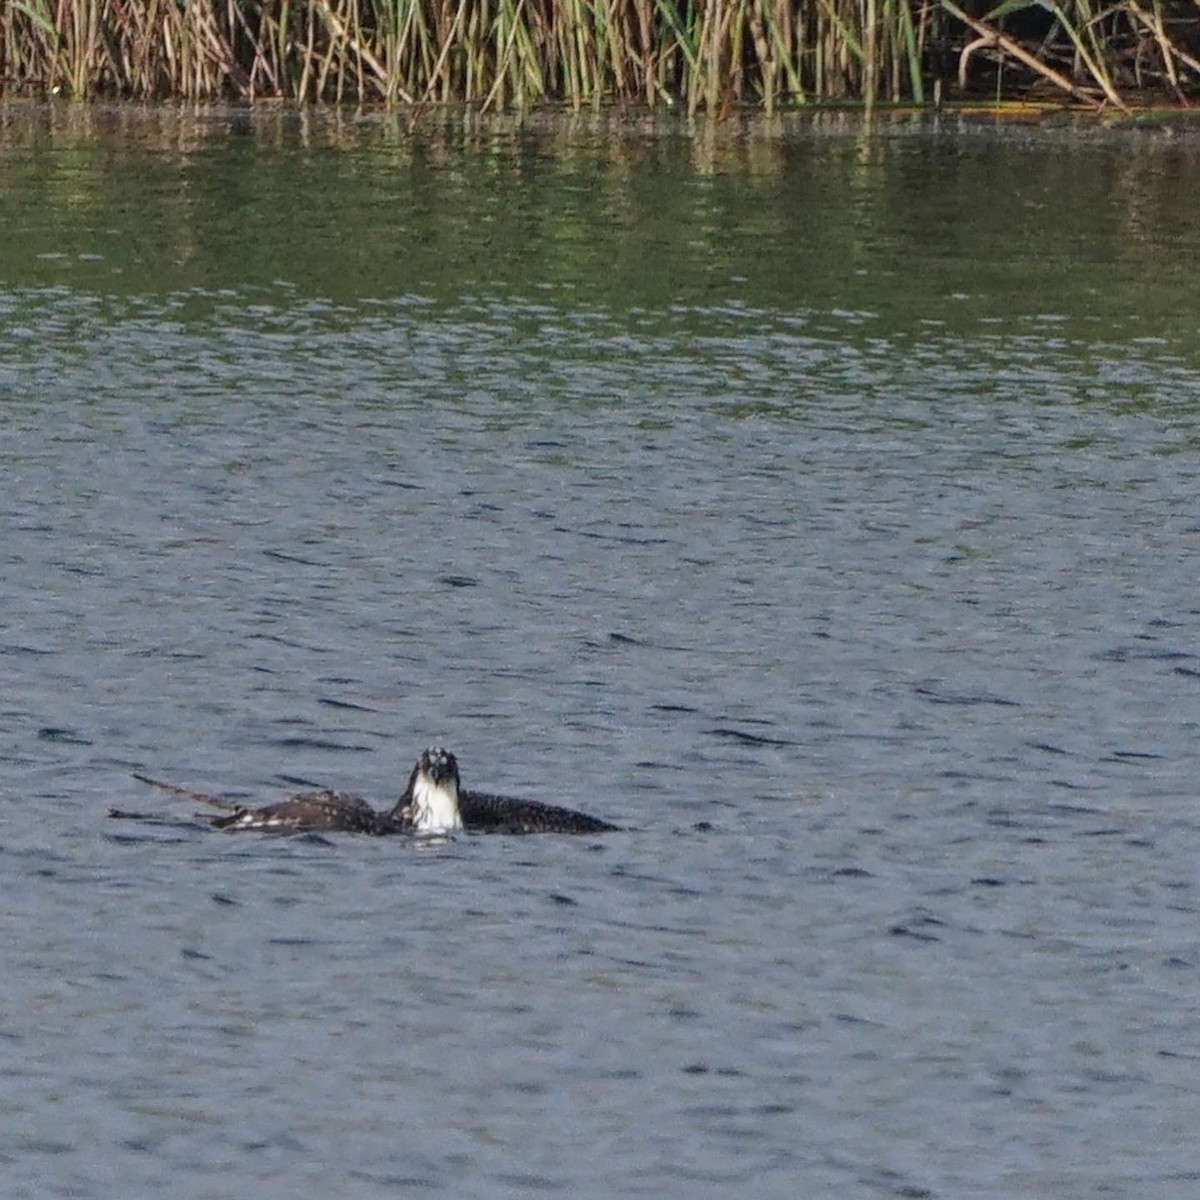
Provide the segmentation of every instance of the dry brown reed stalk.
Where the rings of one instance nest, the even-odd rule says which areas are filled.
[[[974,48],[995,47],[1021,62],[1057,87],[1066,92],[1085,105],[1099,109],[1102,105],[1083,88],[1075,84],[1069,77],[1038,58],[995,26],[970,16],[950,0],[940,0],[941,5],[954,16],[979,34],[979,41],[966,49],[960,60],[960,83],[966,66],[967,53]]]
[[[968,91],[994,76],[997,62],[1018,88],[1042,78],[1082,104],[1124,107],[1129,86],[1162,90],[1182,102],[1200,92],[1200,7],[1177,0],[1005,0],[988,14],[964,9],[965,0],[186,0],[0,0],[0,86],[8,91],[149,99],[179,97],[193,100],[287,98],[295,101],[393,105],[464,101],[490,109],[518,108],[543,99],[564,101],[576,108],[609,100],[683,105],[688,113],[722,113],[749,101],[773,111],[780,105],[832,100],[924,103],[931,83],[942,84],[933,62],[959,57]]]

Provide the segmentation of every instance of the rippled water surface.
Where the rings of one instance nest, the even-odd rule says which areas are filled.
[[[1198,148],[1186,132],[916,123],[690,127],[656,122],[445,123],[411,133],[389,120],[17,108],[0,118],[0,516],[0,872],[0,1167],[6,1197],[644,1196],[1193,1198],[1200,1187],[1197,727],[1200,716]],[[306,784],[337,785],[389,806],[421,746],[454,747],[468,784],[582,807],[625,827],[602,838],[463,836],[449,843],[221,835],[191,821],[191,805],[141,790],[130,771],[265,802]],[[107,820],[110,805],[178,818],[158,825]]]

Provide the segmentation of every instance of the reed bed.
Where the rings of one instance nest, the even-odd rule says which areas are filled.
[[[1080,105],[1124,107],[1147,94],[1185,104],[1200,93],[1200,6],[1193,0],[1006,0],[991,10],[960,0],[0,0],[0,86],[9,93],[207,101],[227,99],[398,105],[463,102],[487,109],[516,109],[544,100],[581,106],[622,100],[720,113],[748,103],[771,109],[811,102],[928,102],[946,95],[1021,96],[1039,87]]]

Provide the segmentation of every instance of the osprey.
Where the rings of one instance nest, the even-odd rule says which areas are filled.
[[[135,778],[152,786],[224,810],[227,815],[209,818],[214,827],[228,831],[250,830],[279,832],[340,831],[380,835],[399,833],[445,834],[466,828],[494,832],[523,833],[541,832],[586,833],[613,831],[617,826],[568,808],[486,793],[469,793],[462,789],[456,756],[439,746],[422,751],[410,775],[407,788],[390,811],[379,813],[357,795],[324,789],[295,795],[283,801],[256,808],[163,782],[136,773]],[[130,815],[114,811],[113,816]]]

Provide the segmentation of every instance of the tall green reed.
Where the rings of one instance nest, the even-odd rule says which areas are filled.
[[[1079,103],[1124,106],[1123,88],[1154,88],[1181,100],[1200,90],[1200,10],[1179,0],[1006,0],[982,17],[951,0],[186,0],[0,0],[0,87],[21,93],[60,92],[75,97],[288,99],[394,105],[465,101],[493,110],[550,100],[580,106],[609,100],[680,105],[688,112],[723,112],[749,102],[767,108],[823,101],[924,103],[957,59],[967,91],[1002,70],[1018,88],[1043,79]]]

